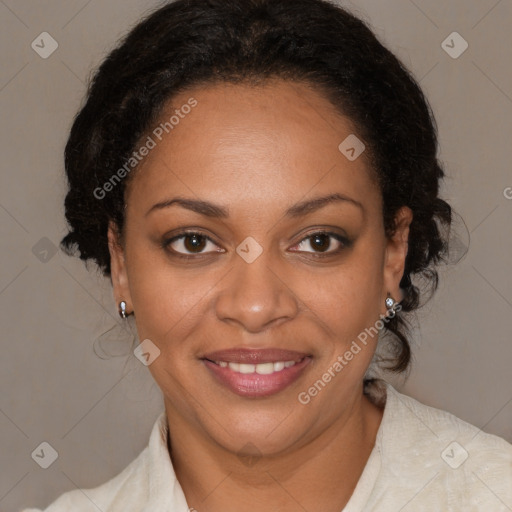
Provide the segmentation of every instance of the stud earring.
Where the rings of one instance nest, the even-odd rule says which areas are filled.
[[[121,318],[125,319],[127,318],[126,309],[126,303],[125,301],[121,301],[119,304],[119,314],[121,317]]]
[[[388,311],[387,312],[387,316],[391,318],[393,318],[395,315],[397,311],[397,306],[399,306],[399,303],[392,298],[388,292],[388,296],[385,300],[385,304]]]
[[[393,309],[396,303],[396,301],[391,297],[389,293],[388,292],[388,296],[385,300],[385,304],[388,309]]]

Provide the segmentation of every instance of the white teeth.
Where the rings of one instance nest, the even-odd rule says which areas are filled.
[[[225,368],[226,367],[233,371],[244,374],[249,374],[256,373],[262,375],[267,375],[281,371],[285,368],[289,368],[297,363],[294,361],[286,361],[270,362],[257,364],[237,363],[233,362],[217,361],[216,363],[221,367]]]
[[[274,371],[274,363],[270,362],[268,363],[263,363],[256,365],[256,373],[263,375],[272,374]]]
[[[239,364],[239,372],[243,374],[247,374],[254,373],[255,371],[255,365],[253,364]]]

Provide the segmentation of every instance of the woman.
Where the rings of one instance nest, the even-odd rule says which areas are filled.
[[[85,260],[94,260],[111,281],[121,317],[134,316],[140,345],[136,352],[163,392],[165,410],[155,424],[147,448],[119,475],[96,489],[72,491],[61,496],[46,511],[285,511],[512,510],[512,445],[449,414],[424,405],[400,393],[371,371],[373,360],[399,373],[407,369],[410,358],[406,315],[419,307],[423,293],[410,279],[419,276],[434,290],[437,284],[436,266],[446,253],[451,207],[437,195],[444,173],[437,160],[436,128],[427,102],[413,78],[360,20],[324,0],[177,0],[161,8],[139,24],[100,66],[65,147],[69,183],[65,214],[71,228],[62,245]]]

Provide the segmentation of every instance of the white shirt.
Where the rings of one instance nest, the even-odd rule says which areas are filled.
[[[385,408],[374,447],[351,498],[341,512],[451,512],[455,511],[474,512],[512,512],[512,445],[500,437],[489,434],[447,412],[427,406],[399,392],[389,383],[379,380],[369,389],[371,399],[375,402],[385,399]],[[75,490],[65,493],[43,512],[184,512],[195,509],[188,505],[174,471],[167,447],[167,433],[168,427],[166,415],[163,411],[154,425],[147,447],[121,473],[97,488]],[[36,509],[26,509],[21,512],[42,512]]]

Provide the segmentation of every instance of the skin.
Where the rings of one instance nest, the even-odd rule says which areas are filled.
[[[396,300],[402,299],[399,283],[403,274],[412,211],[404,206],[397,214],[397,229],[392,239],[385,238],[382,214],[382,198],[365,153],[351,163],[337,148],[341,141],[356,131],[351,122],[309,85],[273,80],[257,86],[221,84],[198,87],[179,94],[161,118],[166,119],[192,96],[199,104],[150,152],[131,179],[126,192],[126,221],[122,239],[112,223],[109,232],[114,297],[127,302],[129,312],[134,312],[140,340],[149,339],[162,351],[149,369],[163,393],[170,434],[173,465],[190,507],[200,512],[318,510],[339,512],[349,500],[373,447],[383,412],[362,394],[363,378],[378,342],[375,336],[306,406],[296,397],[316,382],[359,335],[386,313],[385,300],[388,293]],[[292,349],[310,354],[313,358],[297,382],[267,398],[243,398],[217,382],[199,358],[207,352],[235,347]],[[155,204],[179,196],[213,202],[229,210],[229,218],[212,218],[176,205],[148,212]],[[283,212],[296,203],[336,193],[360,202],[361,208],[349,201],[334,202],[298,218],[287,218]],[[210,237],[195,253],[190,238],[183,238],[164,248],[161,242],[187,228]],[[249,265],[235,250],[250,235],[264,249],[261,255]],[[353,244],[345,246],[332,237],[326,253],[308,237],[323,230],[347,236]],[[192,256],[189,260],[173,256],[173,250]]]

